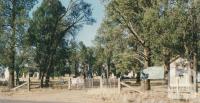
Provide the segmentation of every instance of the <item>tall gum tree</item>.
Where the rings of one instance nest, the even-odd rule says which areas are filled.
[[[18,35],[23,35],[22,31],[26,31],[27,25],[27,20],[29,16],[29,13],[32,8],[36,2],[38,0],[0,0],[2,8],[1,17],[2,18],[4,19],[4,23],[2,27],[3,27],[4,35],[6,35],[4,39],[6,41],[4,51],[4,65],[9,67],[9,81],[8,86],[9,88],[13,88],[14,86],[14,74],[15,68],[16,63],[15,63],[17,51],[16,48],[18,48],[19,45],[18,40],[21,37]]]
[[[112,21],[117,23],[126,30],[132,36],[134,41],[138,46],[141,49],[137,49],[135,52],[142,57],[143,57],[144,64],[143,68],[148,68],[146,67],[152,66],[152,44],[154,44],[155,38],[157,36],[156,29],[156,20],[158,19],[159,15],[159,3],[157,0],[153,1],[141,0],[110,0],[107,6],[107,17],[112,19]],[[145,89],[149,90],[150,88],[150,80],[148,80],[146,81],[147,85]]]
[[[45,86],[49,86],[49,78],[51,69],[55,66],[54,61],[57,49],[62,41],[65,41],[65,38],[69,37],[69,35],[74,36],[80,29],[84,24],[91,24],[96,21],[92,18],[92,14],[91,5],[87,3],[82,0],[69,0],[65,8],[59,0],[43,0],[42,4],[41,5],[33,14],[33,19],[32,19],[30,28],[29,29],[30,37],[33,47],[35,45],[37,54],[36,61],[40,68],[41,76],[41,87],[43,87],[43,80],[45,76]]]
[[[160,36],[159,40],[163,48],[164,62],[166,69],[166,76],[167,78],[167,73],[170,69],[169,66],[170,62],[170,58],[180,55],[185,58],[189,60],[193,61],[193,66],[192,66],[196,71],[198,56],[196,55],[198,51],[199,33],[199,27],[196,25],[199,25],[199,12],[196,12],[200,10],[199,9],[198,3],[193,0],[191,1],[187,1],[177,0],[176,4],[175,2],[170,4],[166,3],[162,6],[164,7],[163,12],[159,20],[159,24],[160,26],[158,28]]]

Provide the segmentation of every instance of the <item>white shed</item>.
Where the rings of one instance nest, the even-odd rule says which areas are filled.
[[[162,66],[151,66],[153,67],[148,67],[148,68],[143,70],[143,73],[147,74],[148,76],[147,80],[148,79],[154,80],[159,79],[164,79],[164,67]]]

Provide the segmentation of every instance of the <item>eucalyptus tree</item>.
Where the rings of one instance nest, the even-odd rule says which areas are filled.
[[[190,60],[193,60],[194,64],[193,67],[196,68],[197,66],[197,60],[196,62],[198,56],[196,55],[198,51],[199,33],[199,27],[196,25],[199,25],[199,7],[197,1],[195,4],[193,0],[189,1],[176,0],[176,2],[170,3],[163,3],[162,6],[162,10],[160,13],[159,24],[157,32],[159,32],[160,36],[159,41],[160,45],[163,50],[161,53],[164,57],[164,62],[166,69],[166,75],[169,69],[170,59],[171,58],[177,56],[175,55],[180,55]]]
[[[98,34],[95,39],[96,45],[98,51],[95,52],[100,53],[101,53],[101,55],[97,55],[97,60],[101,65],[102,66],[104,64],[108,65],[107,66],[107,70],[108,68],[106,75],[107,73],[106,77],[109,77],[109,74],[111,70],[111,65],[114,58],[113,59],[115,52],[115,51],[119,50],[120,51],[118,52],[123,51],[124,46],[121,44],[123,44],[121,34],[120,36],[121,30],[120,28],[113,28],[114,23],[110,22],[109,21],[108,19],[104,19],[103,24],[102,22],[101,26],[98,31]]]
[[[151,66],[154,64],[161,64],[160,57],[163,57],[164,62],[166,69],[166,73],[169,69],[170,58],[179,55],[185,56],[189,59],[194,58],[194,68],[196,68],[197,61],[195,62],[197,56],[196,55],[198,51],[199,35],[199,27],[197,26],[199,23],[199,10],[198,1],[188,0],[176,0],[162,1],[154,0],[156,1],[136,0],[108,0],[106,7],[106,16],[114,25],[110,25],[104,29],[108,30],[111,28],[116,28],[121,27],[123,31],[121,34],[128,34],[127,39],[128,45],[127,47],[132,49],[134,53],[131,55],[137,55],[139,61],[144,62],[143,68],[148,68],[146,67]],[[107,35],[111,35],[111,33],[107,33]],[[150,83],[150,81],[147,82]]]
[[[82,41],[80,42],[79,43],[79,57],[80,61],[82,64],[86,64],[87,62],[87,53],[88,51],[86,46]]]
[[[93,77],[92,72],[93,74],[93,69],[96,59],[94,54],[95,52],[94,53],[94,48],[90,47],[87,47],[82,41],[80,42],[79,42],[77,50],[77,56],[76,54],[77,58],[76,56],[79,66],[75,69],[82,69],[82,73],[81,74],[84,75],[85,79],[87,77]],[[76,76],[80,75],[80,72],[81,71],[77,71]]]
[[[156,39],[155,39],[158,35],[158,33],[156,31],[157,23],[157,19],[159,19],[159,12],[160,6],[159,1],[154,1],[136,0],[110,0],[107,6],[106,11],[107,9],[107,14],[106,16],[121,27],[128,35],[128,38],[131,37],[133,41],[132,42],[135,54],[137,54],[138,57],[142,57],[143,58],[142,60],[144,63],[143,68],[146,68],[153,65],[152,56],[152,47],[153,49],[155,44]],[[146,81],[150,84],[150,80]],[[150,89],[148,86],[147,89]]]
[[[42,4],[41,5],[33,14],[33,18],[31,22],[31,25],[29,29],[30,36],[30,40],[32,43],[32,45],[36,47],[37,57],[36,56],[36,61],[40,68],[41,76],[41,87],[43,87],[43,80],[45,76],[46,78],[45,82],[46,86],[49,86],[49,80],[50,72],[54,65],[55,65],[54,61],[55,61],[56,52],[61,42],[65,41],[70,35],[73,36],[77,33],[84,24],[92,24],[94,21],[93,17],[92,19],[92,14],[91,5],[87,3],[82,0],[69,0],[65,8],[59,0],[43,0]]]
[[[4,23],[3,17],[0,16],[0,50],[1,48],[0,55],[0,64],[2,64],[3,60],[2,61],[3,57],[3,52],[5,41],[3,41],[3,27],[2,29],[3,25],[3,21]],[[0,10],[2,13],[3,9],[3,7],[2,9],[3,5],[1,1],[0,3]]]
[[[70,67],[72,71],[73,73],[74,71],[75,77],[79,76],[79,70],[78,72],[79,64],[79,54],[78,50],[79,52],[79,47],[77,42],[74,40],[73,39],[70,43],[71,47],[70,45],[70,55],[69,59],[68,59],[70,63]]]
[[[101,76],[102,72],[102,66],[105,62],[105,59],[104,48],[100,45],[95,44],[94,54],[95,56],[95,60],[94,69],[95,73],[99,76]],[[96,42],[96,39],[95,40]]]
[[[55,64],[51,71],[52,71],[51,74],[52,75],[54,76],[54,73],[57,72],[57,76],[61,75],[64,76],[67,72],[70,76],[71,72],[70,65],[70,61],[71,63],[70,58],[72,54],[72,49],[71,51],[72,47],[70,46],[71,44],[71,40],[66,40],[62,42],[58,47],[56,51],[54,62]]]
[[[123,74],[125,71],[132,70],[136,73],[138,73],[138,83],[140,78],[139,76],[140,71],[140,68],[144,65],[143,58],[142,58],[135,53],[137,46],[134,41],[132,35],[129,35],[128,31],[123,27],[118,25],[118,23],[112,21],[112,19],[106,18],[105,18],[99,29],[98,35],[96,37],[96,47],[100,49],[101,49],[101,57],[96,57],[98,62],[100,60],[102,61],[108,65],[109,71],[108,69],[109,73],[112,67],[112,71],[115,71],[118,75],[119,77],[119,74]]]
[[[4,65],[9,67],[9,73],[10,73],[8,86],[10,87],[8,88],[13,88],[14,86],[14,76],[16,57],[17,52],[17,48],[21,45],[20,42],[20,38],[23,37],[23,36],[27,29],[28,23],[27,21],[29,17],[29,13],[30,11],[33,7],[37,0],[0,0],[2,8],[1,17],[4,21],[3,25],[3,29],[4,33],[3,32],[4,38],[4,39],[6,42],[4,46],[5,47],[3,51],[4,51]]]

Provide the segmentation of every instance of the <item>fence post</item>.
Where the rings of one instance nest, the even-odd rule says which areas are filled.
[[[71,87],[71,78],[69,78],[68,83],[68,88],[70,91]]]
[[[120,79],[119,77],[118,79],[118,93],[120,93],[121,86]]]
[[[100,87],[102,90],[103,86],[103,82],[101,77],[100,79]]]
[[[93,77],[92,79],[92,89],[93,87]]]

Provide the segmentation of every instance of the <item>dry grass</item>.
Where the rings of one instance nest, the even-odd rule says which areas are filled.
[[[105,101],[103,102],[107,102],[111,103],[117,100],[118,97],[119,99],[120,95],[120,94],[117,88],[100,88],[102,89],[98,88],[96,89],[91,89],[86,92],[86,94],[95,99],[99,99]]]
[[[91,89],[87,91],[87,95],[95,99],[100,99],[104,101],[104,103],[200,103],[200,99],[199,98],[188,100],[171,100],[167,97],[167,93],[166,88],[160,87],[155,87],[157,88],[152,88],[152,90],[150,91],[144,92],[144,94],[137,93],[128,89],[124,89],[119,93],[117,89],[110,88],[96,89]],[[137,89],[139,89],[138,87]]]
[[[10,92],[10,90],[5,86],[0,86],[0,92]]]
[[[198,98],[200,95],[198,95],[196,99],[190,100],[172,100],[168,99],[167,95],[167,91],[166,87],[160,86],[156,86],[151,88],[153,89],[150,91],[144,92],[144,94],[137,93],[129,89],[125,88],[122,89],[120,93],[119,92],[117,88],[105,88],[99,89],[101,88],[82,90],[73,90],[49,89],[37,89],[33,90],[30,92],[24,92],[20,91],[12,92],[0,92],[0,98],[15,99],[21,100],[46,101],[53,101],[56,103],[59,101],[59,102],[82,103],[200,103],[200,98]],[[135,89],[140,90],[140,88],[138,87],[134,87]],[[2,93],[5,94],[9,94],[7,95],[2,95]]]

